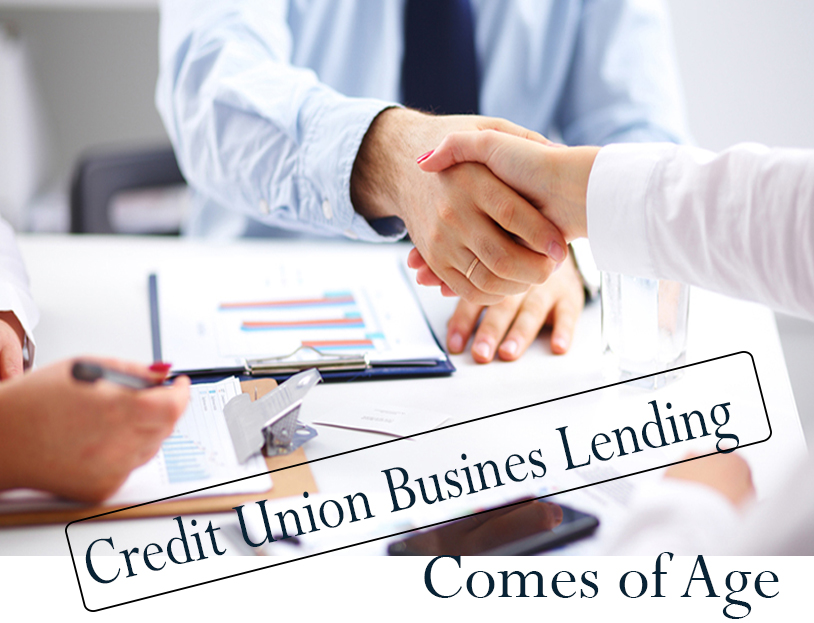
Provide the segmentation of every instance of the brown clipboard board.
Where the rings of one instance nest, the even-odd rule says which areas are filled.
[[[272,499],[300,495],[304,492],[314,493],[318,490],[302,447],[288,455],[265,458],[272,477],[273,485],[267,492],[201,497],[179,500],[175,499],[139,506],[100,517],[96,520],[113,520],[223,512],[227,512],[239,505],[264,499]],[[4,513],[0,511],[0,527],[65,523],[128,507],[101,504],[90,506]],[[241,382],[242,391],[251,396],[252,400],[261,397],[276,387],[278,383],[272,379],[260,379]]]

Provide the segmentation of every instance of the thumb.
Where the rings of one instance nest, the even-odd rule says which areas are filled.
[[[493,136],[497,132],[485,130],[483,131],[473,131],[457,132],[447,135],[436,149],[418,158],[417,163],[424,172],[440,172],[454,165],[465,162],[477,162],[486,164],[495,146]]]
[[[487,117],[481,119],[480,130],[492,130],[506,134],[533,141],[548,146],[554,146],[558,147],[562,145],[553,142],[541,134],[522,126],[501,118],[491,118]]]

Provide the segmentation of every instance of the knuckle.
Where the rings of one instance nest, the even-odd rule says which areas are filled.
[[[572,325],[574,324],[578,311],[578,307],[569,302],[564,300],[558,304],[558,310],[561,324]]]
[[[458,221],[458,210],[450,201],[441,201],[437,208],[437,214],[440,221],[446,224],[453,225]]]
[[[452,331],[463,333],[471,330],[473,326],[473,320],[457,311],[450,317],[447,323],[447,328],[449,332],[454,332]],[[466,303],[466,301],[462,301],[462,303]]]
[[[502,337],[505,332],[505,328],[501,329],[495,321],[483,321],[477,331],[477,338],[491,338],[490,341],[497,342]]]
[[[477,291],[473,285],[465,280],[462,280],[450,286],[456,295],[469,302],[477,302],[472,299]]]
[[[510,295],[518,295],[527,292],[528,288],[528,285],[522,283],[510,281],[506,290],[506,293]]]
[[[509,279],[515,277],[515,264],[513,258],[502,249],[496,249],[491,253],[492,259],[490,265],[492,272],[497,276],[505,279]]]
[[[467,290],[466,294],[460,295],[471,303],[479,305],[489,305],[493,303],[494,296],[484,292],[474,287],[472,287]]]
[[[485,294],[484,293],[482,305],[489,306],[493,306],[503,301],[505,297],[503,295]]]
[[[503,281],[492,274],[484,270],[485,271],[480,271],[478,275],[473,274],[473,282],[483,293],[500,293],[503,289]]]
[[[547,226],[539,226],[532,229],[529,242],[532,247],[536,249],[544,250],[548,248],[549,241],[554,237],[552,232]]]
[[[500,300],[496,303],[499,305],[505,302],[507,297],[523,293],[527,290],[527,285],[521,283],[503,279],[490,275],[486,275],[483,279],[482,283],[476,284],[484,293],[492,295],[500,295]]]
[[[498,303],[488,309],[482,321],[479,330],[479,334],[481,330],[486,331],[489,335],[497,338],[501,337],[505,334],[515,315],[512,311],[501,307],[502,303]]]
[[[444,230],[439,227],[433,227],[429,233],[430,244],[435,248],[444,244],[446,240],[446,236]],[[429,253],[427,258],[428,262],[428,265],[432,266],[435,255],[434,253]]]
[[[539,256],[539,258],[534,261],[531,267],[532,269],[532,273],[533,283],[540,284],[546,282],[553,272],[556,265],[545,256]]]
[[[507,230],[514,231],[516,218],[518,213],[518,207],[515,201],[510,197],[504,195],[495,199],[493,205],[495,220]]]
[[[531,298],[526,301],[523,307],[523,311],[539,321],[543,321],[550,308],[550,304],[548,298],[545,296]]]

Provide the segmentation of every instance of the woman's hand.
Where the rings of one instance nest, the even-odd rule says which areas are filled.
[[[458,164],[472,162],[483,164],[498,178],[533,205],[558,228],[568,242],[576,238],[587,236],[586,201],[587,187],[591,169],[599,148],[593,147],[564,148],[492,130],[450,133],[430,155],[423,158],[417,165],[425,172],[438,173]]]
[[[123,483],[132,470],[150,460],[158,451],[162,442],[172,431],[178,418],[183,414],[189,398],[189,380],[185,377],[178,378],[172,385],[140,390],[124,388],[106,381],[88,383],[75,380],[71,375],[72,362],[66,360],[0,384],[0,490],[21,487],[37,489],[80,501],[99,502],[114,493]],[[105,359],[103,365],[160,382],[166,375],[150,371],[146,366]]]

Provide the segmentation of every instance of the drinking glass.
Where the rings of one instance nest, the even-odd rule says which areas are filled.
[[[668,369],[683,365],[685,361],[689,304],[689,286],[677,282],[636,277],[614,273],[602,272],[601,281],[602,343],[609,373],[621,381],[661,372],[665,372],[636,383],[655,388],[663,385],[678,377],[678,373],[665,373]]]

